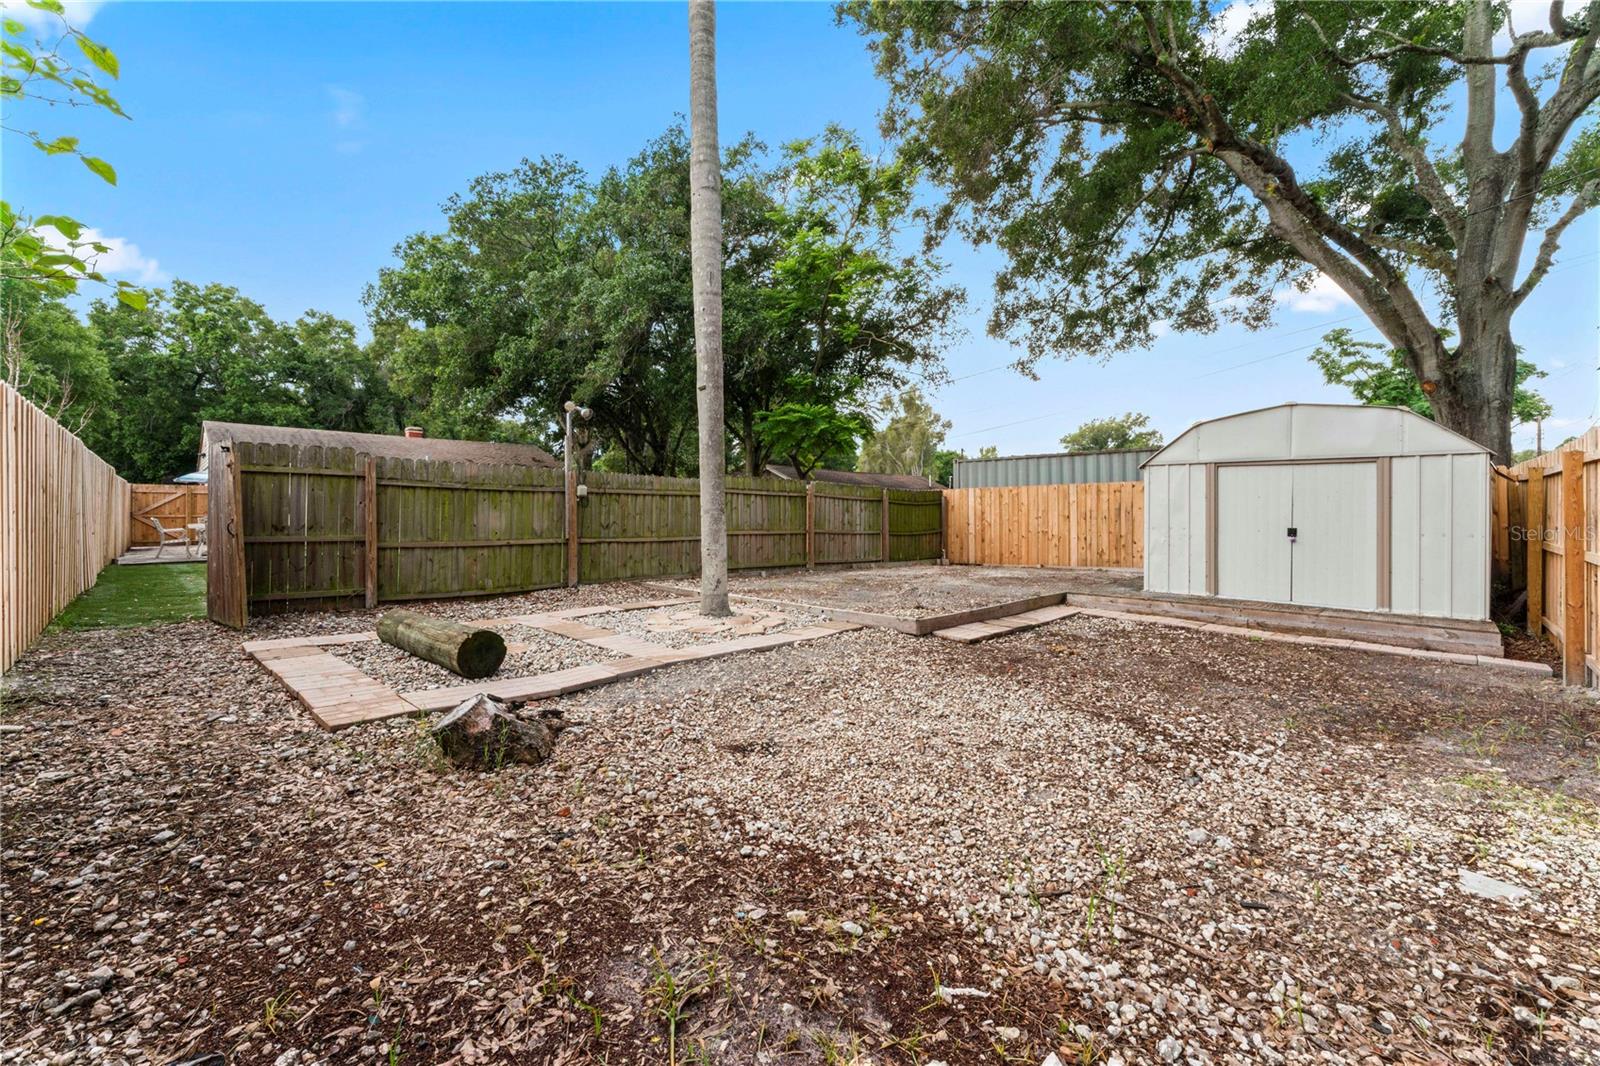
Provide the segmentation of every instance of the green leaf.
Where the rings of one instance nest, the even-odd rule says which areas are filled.
[[[35,139],[33,143],[35,147],[49,155],[65,154],[75,152],[79,143],[79,139],[75,137],[61,136],[50,142]]]
[[[83,164],[109,184],[116,185],[117,181],[116,173],[113,167],[105,161],[96,157],[82,156]]]
[[[117,298],[122,304],[138,311],[143,311],[147,309],[148,298],[146,293],[126,282],[118,282]]]
[[[114,78],[120,78],[118,60],[111,50],[80,34],[75,39],[79,48],[95,66]]]
[[[27,0],[29,7],[54,13],[58,15],[65,16],[65,10],[61,0]]]
[[[59,215],[41,215],[34,219],[34,227],[51,226],[69,241],[75,241],[80,237],[84,227],[80,222],[67,216]]]
[[[25,26],[19,21],[6,16],[3,20],[4,32],[11,34],[21,34],[25,32]]]

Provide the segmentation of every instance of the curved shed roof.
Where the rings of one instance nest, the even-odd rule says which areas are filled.
[[[520,465],[558,469],[562,464],[543,449],[530,445],[377,434],[290,427],[265,426],[206,420],[203,424],[203,444],[221,440],[276,445],[314,446],[345,448],[376,456]]]
[[[1489,449],[1406,408],[1357,405],[1288,403],[1197,422],[1145,462],[1143,466],[1219,462],[1357,458],[1390,456],[1457,454],[1486,454]]]

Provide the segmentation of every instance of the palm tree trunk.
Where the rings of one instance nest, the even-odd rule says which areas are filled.
[[[699,454],[701,566],[701,613],[711,616],[728,616],[727,549],[725,502],[725,445],[722,331],[722,232],[720,156],[717,131],[717,95],[715,71],[715,8],[713,0],[689,0],[691,80],[691,252],[696,345]]]

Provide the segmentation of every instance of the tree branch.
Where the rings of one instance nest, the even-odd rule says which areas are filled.
[[[1464,239],[1464,222],[1460,208],[1448,191],[1432,162],[1420,145],[1412,144],[1397,111],[1372,99],[1346,92],[1342,98],[1352,106],[1372,112],[1384,121],[1391,147],[1409,163],[1417,177],[1419,190],[1445,226],[1452,239],[1459,245]]]
[[[1600,199],[1600,179],[1594,179],[1582,188],[1565,211],[1545,232],[1534,263],[1527,277],[1516,289],[1513,295],[1513,307],[1521,304],[1549,271],[1565,230]]]

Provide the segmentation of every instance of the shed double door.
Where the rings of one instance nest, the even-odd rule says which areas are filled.
[[[1377,472],[1375,462],[1351,463],[1260,464],[1219,467],[1216,472],[1216,592],[1220,597],[1368,610],[1377,609],[1378,532],[1377,527]]]

